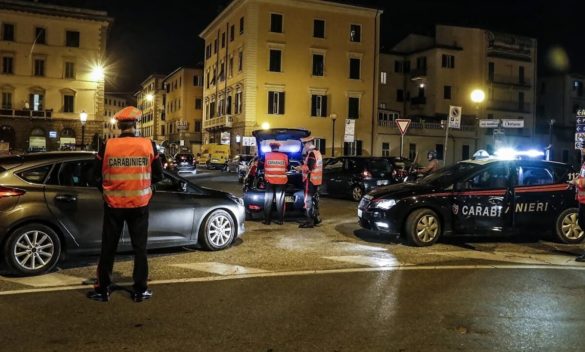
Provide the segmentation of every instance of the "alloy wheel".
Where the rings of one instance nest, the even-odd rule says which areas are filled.
[[[209,241],[214,247],[224,247],[232,239],[234,230],[231,222],[226,215],[220,213],[213,216],[208,223],[208,227],[207,229]]]
[[[439,227],[438,220],[434,216],[430,215],[423,215],[419,220],[416,225],[416,234],[419,240],[426,243],[431,242],[438,236],[439,232]]]
[[[45,232],[37,230],[23,232],[17,239],[14,247],[13,248],[13,256],[16,264],[27,270],[39,270],[48,265],[52,260],[55,254],[55,244],[50,236]]]
[[[580,227],[578,223],[578,213],[568,213],[562,220],[561,231],[565,237],[571,240],[578,240],[584,236],[584,232]]]

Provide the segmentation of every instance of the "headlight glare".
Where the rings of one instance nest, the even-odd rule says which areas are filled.
[[[387,210],[394,206],[396,204],[396,200],[392,199],[382,199],[374,201],[376,206],[375,207],[379,209]]]

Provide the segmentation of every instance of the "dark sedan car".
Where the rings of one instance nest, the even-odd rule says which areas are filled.
[[[15,272],[26,275],[43,274],[53,268],[63,253],[84,252],[98,253],[100,249],[103,212],[102,193],[96,188],[93,172],[95,154],[87,152],[57,152],[0,158],[0,242],[2,246],[4,259]],[[198,245],[208,250],[220,250],[229,247],[244,231],[245,212],[242,200],[228,193],[200,187],[187,180],[164,171],[164,180],[156,184],[150,208],[148,248],[178,247],[188,245]],[[131,250],[130,237],[125,229],[118,248],[122,251]]]
[[[403,183],[377,189],[364,196],[358,207],[358,218],[362,227],[386,234],[404,234],[411,243],[418,246],[429,246],[436,242],[440,236],[469,235],[507,235],[523,232],[539,235],[552,230],[563,243],[580,243],[585,239],[585,235],[577,223],[578,209],[574,187],[566,182],[576,177],[575,171],[569,164],[532,160],[517,160],[507,161],[490,159],[486,160],[464,161],[440,170],[414,183]]]
[[[360,200],[364,194],[377,187],[384,186],[392,183],[391,167],[389,163],[385,158],[377,157],[357,157],[345,156],[343,157],[328,158],[324,160],[323,181],[321,188],[321,194],[326,195],[350,198],[356,202]]]
[[[196,165],[195,158],[193,154],[188,152],[179,152],[174,157],[175,171],[180,174],[181,173],[187,173],[196,174]]]

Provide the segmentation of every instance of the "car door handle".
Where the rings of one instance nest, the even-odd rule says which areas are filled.
[[[56,201],[64,202],[69,203],[77,201],[77,197],[74,195],[57,195],[55,198]]]

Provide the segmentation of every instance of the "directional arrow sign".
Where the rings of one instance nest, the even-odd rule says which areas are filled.
[[[411,122],[411,120],[409,119],[396,119],[395,122],[397,125],[401,133],[401,135],[405,135],[406,132]]]

